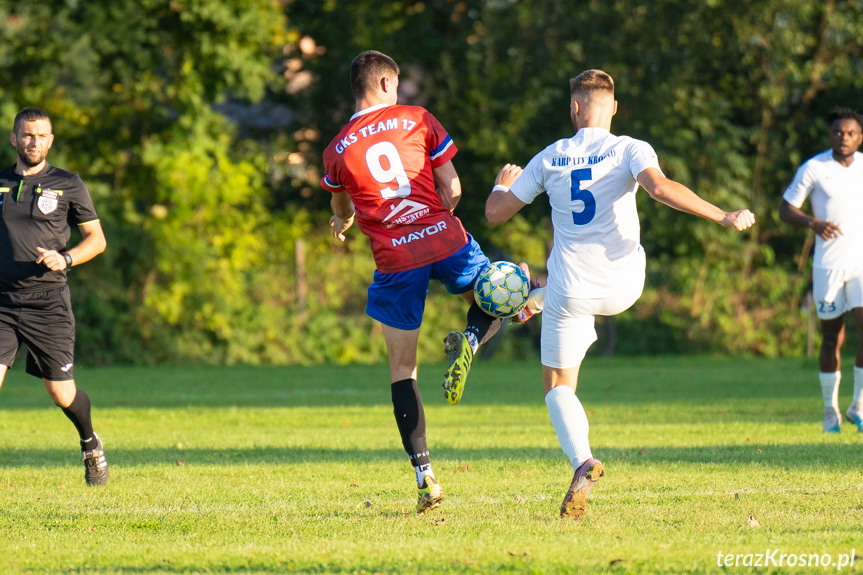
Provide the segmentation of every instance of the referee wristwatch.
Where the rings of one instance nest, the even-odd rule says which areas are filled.
[[[71,256],[68,252],[62,252],[61,256],[62,255],[66,263],[66,269],[67,269],[71,268],[73,264],[73,260]]]

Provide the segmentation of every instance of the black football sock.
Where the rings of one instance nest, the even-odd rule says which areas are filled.
[[[82,389],[77,389],[76,394],[71,404],[67,407],[61,408],[64,413],[74,425],[78,431],[81,442],[81,447],[82,451],[90,450],[96,447],[97,443],[93,431],[91,420],[91,404],[88,396]]]
[[[429,465],[430,461],[425,432],[426,428],[423,406],[417,384],[416,379],[405,379],[392,383],[391,388],[392,401],[394,408],[394,414],[404,448],[410,459],[411,463],[415,468]]]
[[[468,337],[472,348],[475,354],[477,349],[487,342],[499,331],[503,324],[504,319],[491,316],[483,311],[476,303],[472,303],[467,314],[467,326],[464,332]],[[476,348],[474,348],[471,335],[475,338]]]

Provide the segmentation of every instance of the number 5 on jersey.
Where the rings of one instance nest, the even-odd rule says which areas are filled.
[[[582,181],[592,181],[592,172],[590,168],[576,169],[571,172],[571,202],[580,201],[583,203],[583,208],[580,212],[572,211],[572,221],[576,225],[584,225],[590,222],[594,218],[596,211],[596,203],[594,195],[588,189],[581,189]]]

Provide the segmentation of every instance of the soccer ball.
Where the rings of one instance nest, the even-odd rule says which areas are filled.
[[[497,261],[492,263],[480,273],[474,286],[474,292],[475,300],[482,310],[495,317],[504,318],[515,316],[526,305],[530,289],[529,280],[525,272],[514,263],[506,261]]]

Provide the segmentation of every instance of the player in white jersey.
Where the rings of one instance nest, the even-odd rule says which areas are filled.
[[[852,402],[845,415],[863,432],[863,322],[863,155],[857,151],[863,141],[863,116],[847,108],[833,110],[826,118],[830,128],[831,149],[809,159],[801,166],[784,194],[779,214],[783,221],[799,227],[812,228],[815,232],[815,247],[813,267],[813,297],[822,328],[822,342],[819,359],[819,375],[824,403],[823,432],[837,434],[840,430],[838,395],[840,377],[840,356],[845,337],[844,314],[850,310],[854,315],[860,340],[854,368],[854,390]],[[809,216],[800,209],[809,196],[813,216]]]
[[[587,349],[596,339],[593,316],[618,314],[632,305],[642,293],[645,274],[645,256],[641,246],[635,195],[640,183],[653,198],[672,207],[742,231],[755,223],[750,210],[727,212],[706,201],[686,187],[663,176],[655,152],[646,142],[610,134],[611,120],[617,108],[612,77],[600,70],[587,70],[571,80],[571,117],[577,133],[571,138],[558,141],[535,156],[523,171],[518,166],[507,164],[498,175],[486,205],[486,217],[492,225],[504,223],[543,192],[550,198],[555,243],[548,261],[548,284],[530,295],[533,314],[545,303],[541,335],[541,357],[546,404],[562,449],[573,465],[574,477],[561,507],[560,516],[578,519],[586,509],[587,496],[594,482],[604,474],[603,463],[593,458],[588,439],[587,414],[575,394],[579,368]]]

